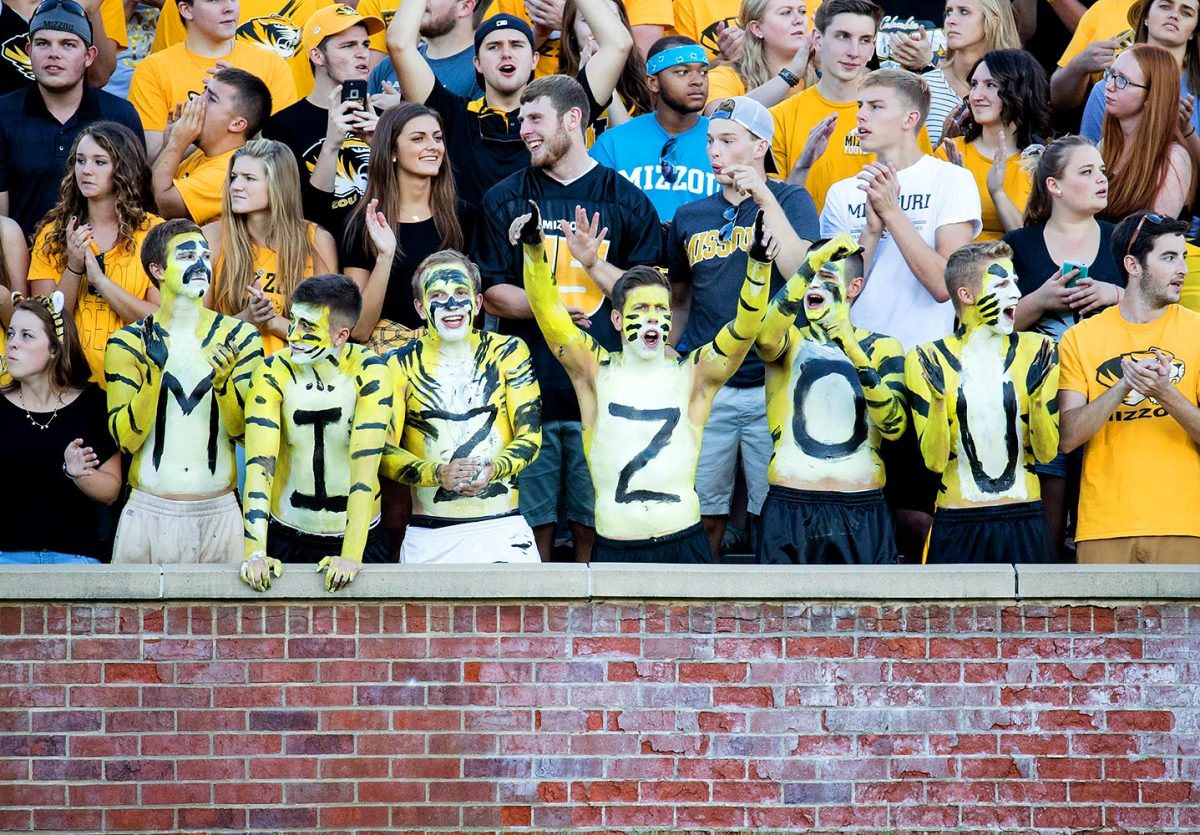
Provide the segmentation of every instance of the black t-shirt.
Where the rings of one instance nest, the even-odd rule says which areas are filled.
[[[380,316],[413,329],[426,325],[414,308],[414,296],[412,290],[412,276],[417,266],[428,256],[445,248],[433,218],[420,222],[398,224],[396,228],[398,247],[392,265]],[[374,268],[375,260],[361,235],[361,223],[357,219],[348,225],[339,248],[342,268],[359,268],[369,271]],[[465,241],[464,250],[469,251],[474,229],[474,212],[462,205],[458,213]]]
[[[98,532],[99,504],[86,496],[62,471],[65,449],[78,437],[94,449],[101,463],[107,461],[117,450],[106,428],[106,396],[98,386],[89,383],[74,401],[59,409],[57,414],[32,412],[32,419],[47,428],[41,429],[33,425],[24,410],[0,394],[0,456],[8,476],[0,482],[0,503],[4,508],[5,524],[0,526],[0,551],[52,551],[87,556],[107,561],[112,556],[100,547]]]
[[[335,238],[340,239],[351,212],[366,190],[371,146],[359,137],[348,137],[341,148],[332,194],[312,187],[311,177],[326,136],[328,110],[302,99],[269,118],[263,129],[264,137],[282,142],[292,150],[297,162],[305,217],[327,229]]]
[[[520,135],[519,109],[506,112],[489,107],[484,97],[469,101],[451,92],[437,79],[424,104],[441,114],[447,151],[454,175],[458,197],[472,206],[479,206],[485,193],[508,176],[529,167],[530,155]],[[589,124],[597,122],[607,106],[596,101],[588,81],[585,67],[580,70],[577,77],[589,99]]]
[[[574,224],[576,205],[586,208],[589,218],[598,211],[601,228],[608,227],[608,234],[601,248],[601,258],[623,270],[638,265],[658,265],[663,239],[657,213],[647,195],[611,168],[597,164],[579,179],[565,185],[530,167],[501,181],[484,196],[475,256],[481,271],[484,289],[503,283],[523,287],[523,266],[520,248],[508,243],[508,229],[513,219],[529,211],[528,199],[538,202],[549,258],[566,305],[584,308],[591,320],[590,335],[608,350],[618,350],[621,344],[611,322],[611,304],[582,268],[574,266],[566,242],[557,228],[560,219]],[[501,319],[500,332],[521,337],[529,347],[542,392],[544,420],[579,420],[578,404],[566,372],[551,353],[535,321]],[[583,292],[569,293],[570,287],[577,287]]]
[[[1029,295],[1038,289],[1060,269],[1061,265],[1052,259],[1047,249],[1044,236],[1045,226],[1044,224],[1015,230],[1004,235],[1003,240],[1014,250],[1013,262],[1018,278],[1018,287],[1022,295]],[[1120,286],[1124,283],[1111,251],[1111,241],[1114,224],[1101,220],[1096,220],[1100,227],[1100,241],[1098,251],[1088,270],[1088,278]],[[1079,317],[1070,311],[1061,313],[1052,312],[1045,315],[1032,328],[1037,332],[1048,335],[1058,341],[1067,328],[1079,321]]]
[[[5,3],[0,10],[0,95],[27,87],[34,81],[28,51],[29,30],[28,21]]]

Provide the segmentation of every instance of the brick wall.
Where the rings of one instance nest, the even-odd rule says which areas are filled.
[[[0,613],[0,829],[84,832],[222,831],[639,830],[1016,831],[1200,831],[1200,607],[1174,604],[1049,606],[987,602],[943,605],[790,605],[766,603],[454,603],[234,603],[7,604]]]

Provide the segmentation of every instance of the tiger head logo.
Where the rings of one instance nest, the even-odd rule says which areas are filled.
[[[1169,382],[1173,385],[1179,384],[1186,372],[1186,364],[1174,356],[1171,352],[1152,346],[1144,350],[1128,352],[1107,360],[1098,367],[1096,376],[1097,382],[1109,388],[1116,384],[1122,377],[1121,361],[1127,359],[1135,362],[1155,358],[1156,352],[1163,354],[1170,362]],[[1149,398],[1132,389],[1121,402],[1126,406],[1136,406],[1148,398],[1152,404],[1159,405],[1154,398]]]
[[[289,18],[277,14],[273,14],[250,19],[239,26],[236,35],[239,39],[251,42],[278,55],[285,60],[293,57],[298,52],[301,42],[301,29]]]
[[[370,145],[358,137],[350,136],[345,141],[339,154],[334,184],[334,196],[336,201],[355,200],[365,194],[370,158]],[[323,140],[310,147],[304,154],[305,168],[310,174],[315,168]]]
[[[31,67],[31,60],[28,53],[29,43],[28,34],[20,34],[12,37],[0,44],[0,55],[14,67],[26,79],[33,80],[34,76]]]
[[[715,56],[720,54],[718,42],[718,28],[723,24],[727,27],[736,27],[739,25],[737,16],[723,18],[713,22],[700,33],[699,44],[709,51],[711,55]]]

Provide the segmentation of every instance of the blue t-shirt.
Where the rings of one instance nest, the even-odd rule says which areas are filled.
[[[1093,85],[1084,110],[1081,127],[1080,134],[1098,143],[1101,138],[1101,132],[1103,120],[1105,114],[1104,91],[1104,82]],[[1200,96],[1191,91],[1186,73],[1181,76],[1181,98],[1189,94],[1196,96],[1197,100],[1191,121],[1193,128],[1200,129]]]
[[[467,100],[473,100],[483,95],[483,90],[478,86],[476,71],[473,61],[474,57],[474,47],[469,47],[450,57],[438,59],[431,59],[426,56],[427,45],[423,44],[418,47],[420,53],[426,60],[435,76],[448,90]],[[374,67],[368,79],[368,94],[373,95],[383,92],[383,82],[388,81],[395,89],[399,87],[397,74],[391,61],[385,58]]]
[[[668,183],[661,173],[661,151],[671,136],[657,121],[655,114],[649,113],[637,117],[622,125],[608,129],[598,137],[590,150],[592,157],[602,164],[617,171],[646,194],[654,206],[661,221],[671,222],[680,206],[715,193],[721,189],[714,177],[706,151],[708,118],[700,117],[695,127],[677,136],[678,141],[667,157],[679,176],[674,183]]]

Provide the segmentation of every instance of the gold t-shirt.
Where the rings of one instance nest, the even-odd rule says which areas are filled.
[[[173,182],[178,190],[195,224],[202,226],[221,217],[223,192],[228,174],[230,160],[236,149],[231,150],[214,157],[207,157],[199,148],[183,161]]]
[[[91,379],[104,387],[104,354],[107,343],[112,334],[129,323],[121,319],[104,298],[87,283],[86,279],[80,279],[78,298],[73,316],[83,350],[93,374]],[[132,247],[118,246],[103,253],[104,275],[136,299],[144,299],[151,283],[141,263],[140,254],[144,238],[152,228],[164,220],[150,213],[140,228],[134,231]],[[49,258],[44,251],[44,245],[53,230],[47,225],[37,235],[30,253],[29,281],[49,280],[59,284],[66,264],[64,256]]]
[[[239,8],[239,25],[236,35],[238,41],[251,44],[286,61],[292,73],[297,97],[305,97],[312,91],[314,80],[306,51],[302,47],[303,25],[313,13],[334,0],[282,0],[256,0],[241,0]],[[165,2],[162,8],[151,53],[157,53],[185,40],[186,32],[175,2]],[[234,64],[257,74],[254,70]],[[277,102],[275,109],[282,109]]]
[[[736,0],[674,0],[674,23],[675,33],[689,37],[709,50],[711,60],[715,60],[719,53],[717,34],[717,25],[723,22],[729,26],[737,26],[741,3]]]
[[[1076,541],[1139,536],[1200,535],[1200,450],[1181,425],[1153,400],[1131,391],[1085,447]],[[1117,306],[1110,307],[1066,330],[1060,345],[1061,376],[1059,389],[1083,393],[1091,403],[1104,394],[1121,376],[1121,358],[1139,360],[1160,351],[1171,360],[1171,380],[1186,400],[1196,405],[1200,399],[1200,315],[1179,305],[1171,305],[1158,320],[1143,324],[1128,323]]]
[[[235,41],[231,53],[220,58],[206,58],[193,53],[180,43],[146,57],[135,70],[130,83],[129,100],[136,109],[146,131],[164,131],[168,114],[175,105],[183,103],[203,92],[206,80],[212,76],[207,72],[221,61],[251,73],[263,81],[271,92],[273,114],[297,101],[296,86],[288,66],[279,56],[242,41]]]
[[[1084,12],[1068,45],[1058,63],[1058,67],[1064,67],[1088,46],[1093,42],[1111,39],[1115,37],[1131,44],[1134,36],[1128,18],[1133,0],[1096,0],[1098,1]]]
[[[987,185],[987,180],[992,161],[980,153],[973,144],[966,145],[962,136],[952,140],[963,158],[964,166],[974,177],[980,196],[983,229],[975,240],[999,240],[1006,232],[1001,222]],[[1004,192],[1012,201],[1019,212],[1023,213],[1032,190],[1032,176],[1021,167],[1021,156],[1019,152],[1008,159],[1006,166]],[[934,155],[944,160],[949,158],[940,144]]]

